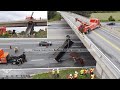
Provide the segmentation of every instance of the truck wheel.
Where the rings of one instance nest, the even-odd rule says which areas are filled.
[[[88,30],[84,33],[87,34],[89,33]]]
[[[88,32],[89,34],[91,30],[91,29],[89,27]]]

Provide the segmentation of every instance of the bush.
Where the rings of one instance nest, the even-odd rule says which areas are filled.
[[[111,16],[107,19],[110,21],[115,21],[115,19]]]

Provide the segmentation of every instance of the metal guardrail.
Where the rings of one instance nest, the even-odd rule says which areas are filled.
[[[85,34],[83,39],[87,42],[86,43],[92,48],[90,49],[93,49],[96,54],[97,54],[100,59],[101,57],[102,62],[104,62],[110,71],[113,72],[113,73],[116,77],[117,78],[119,79],[120,77],[120,69],[117,68],[109,59],[110,58],[106,58],[108,57],[104,55],[100,49],[99,51],[99,48],[88,38]],[[82,37],[82,34],[79,32],[78,31],[76,26],[66,17],[65,16],[65,15],[61,13],[61,14],[66,21],[71,27],[77,35],[78,37]],[[109,64],[108,65],[108,63],[109,63]],[[112,68],[111,69],[111,67],[112,67]]]

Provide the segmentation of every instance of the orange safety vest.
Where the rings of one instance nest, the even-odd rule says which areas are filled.
[[[95,75],[93,73],[91,76],[91,79],[94,79],[95,77]]]
[[[78,74],[74,74],[74,78],[77,78],[78,76]]]
[[[84,70],[84,74],[87,74],[88,70]]]
[[[93,71],[93,70],[91,67],[90,71],[90,75]]]

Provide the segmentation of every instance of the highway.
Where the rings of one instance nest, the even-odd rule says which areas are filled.
[[[110,30],[106,30],[102,28],[98,28],[100,29],[95,29],[95,30],[90,32],[90,34],[85,35],[100,49],[105,55],[106,56],[107,56],[112,63],[116,66],[119,71],[120,71],[120,37],[115,35],[116,34],[111,33]],[[83,19],[85,18],[81,16],[76,14],[63,12],[64,15],[68,18],[69,18],[69,22],[70,20],[75,26],[79,26],[80,24],[79,22],[75,22],[75,18],[80,18],[78,19],[83,20],[87,22],[88,22],[88,18],[87,20]]]
[[[0,39],[0,48],[3,48],[5,51],[10,53],[10,55],[17,55],[15,56],[22,54],[24,50],[26,53],[26,54],[28,62],[26,62],[23,64],[19,66],[15,65],[7,64],[9,65],[1,64],[0,65],[0,73],[1,77],[5,75],[19,75],[19,76],[24,74],[25,75],[33,74],[35,73],[48,71],[47,69],[42,70],[42,68],[62,67],[81,67],[81,64],[77,63],[74,62],[70,56],[68,51],[65,55],[64,55],[62,59],[65,60],[61,63],[59,63],[55,60],[54,59],[54,49],[58,49],[64,42],[66,38],[66,35],[70,35],[71,38],[74,42],[73,46],[70,49],[77,51],[77,50],[81,49],[80,56],[83,57],[85,60],[85,66],[95,66],[96,62],[90,54],[86,49],[87,48],[80,49],[80,48],[81,45],[83,48],[83,45],[79,39],[72,30],[67,23],[64,20],[60,21],[48,23],[48,33],[47,38],[33,38],[35,39],[29,38],[23,38],[25,39],[20,38],[10,39],[12,38],[4,39],[5,38]],[[47,41],[51,41],[53,45],[47,48],[43,46],[44,47],[41,47],[38,45],[40,41],[44,41],[43,40]],[[15,54],[14,50],[9,48],[10,44],[12,47],[13,48],[17,46],[20,50],[19,52]],[[39,69],[38,71],[38,68],[41,68],[41,70]],[[21,69],[22,70],[17,70],[17,69]]]

